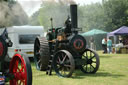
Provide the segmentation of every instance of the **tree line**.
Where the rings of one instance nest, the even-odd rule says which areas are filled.
[[[109,32],[119,28],[119,27],[124,26],[122,25],[128,26],[128,0],[102,0],[102,3],[94,3],[87,5],[79,5],[78,8],[78,21],[79,27],[82,27],[84,32],[95,28],[96,29],[100,29]],[[50,19],[52,16],[53,20],[54,26],[55,27],[63,26],[64,22],[66,19],[69,14],[70,16],[70,10],[69,6],[70,2],[65,2],[65,0],[61,0],[57,2],[54,0],[53,1],[45,2],[42,3],[41,8],[30,17],[29,24],[34,25],[43,25],[45,28],[46,29],[50,28]]]
[[[60,0],[56,1],[56,0],[43,1],[41,6],[39,10],[34,13],[31,17],[28,17],[27,15],[21,7],[19,3],[18,4],[16,0],[0,0],[0,27],[6,26],[23,25],[29,24],[30,25],[43,25],[46,30],[51,27],[50,17],[51,18],[53,18],[53,26],[56,27],[60,27],[64,26],[64,23],[68,16],[70,16],[70,9],[69,5],[73,3],[75,3],[75,1],[71,0]],[[102,3],[94,3],[87,5],[78,5],[78,26],[82,28],[83,28],[84,33],[85,32],[95,28],[96,29],[100,29],[109,32],[119,28],[120,27],[126,25],[124,26],[128,26],[128,4],[127,6],[128,0],[102,0]]]

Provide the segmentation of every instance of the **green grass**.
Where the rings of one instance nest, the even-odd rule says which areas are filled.
[[[78,70],[74,72],[71,78],[64,78],[58,77],[53,71],[53,75],[51,76],[46,75],[46,72],[37,71],[34,64],[32,63],[33,79],[33,85],[128,85],[128,54],[102,54],[101,51],[99,52],[98,53],[100,57],[100,67],[96,74],[85,74]]]

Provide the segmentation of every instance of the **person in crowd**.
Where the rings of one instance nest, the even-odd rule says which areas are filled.
[[[107,42],[108,52],[109,54],[112,53],[112,42],[111,38],[108,38]]]
[[[103,53],[107,53],[107,38],[103,38],[102,41],[102,43]]]
[[[119,36],[119,43],[123,43],[123,40],[121,36]]]
[[[92,36],[90,39],[90,48],[93,49],[94,49],[94,38]]]

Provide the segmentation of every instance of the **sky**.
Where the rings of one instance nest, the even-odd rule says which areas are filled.
[[[39,9],[42,1],[48,1],[46,0],[17,0],[21,5],[27,14],[29,16],[30,16],[36,11]],[[98,2],[102,2],[102,0],[73,0],[77,2],[76,3],[81,5],[85,4],[89,4]]]

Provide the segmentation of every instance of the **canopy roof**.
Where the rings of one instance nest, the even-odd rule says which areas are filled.
[[[91,30],[82,34],[84,36],[92,36],[98,34],[106,34],[107,32],[100,30],[96,29],[92,29],[94,30]]]
[[[118,29],[111,32],[107,34],[108,36],[121,35],[128,35],[128,27],[127,26],[123,26]]]

